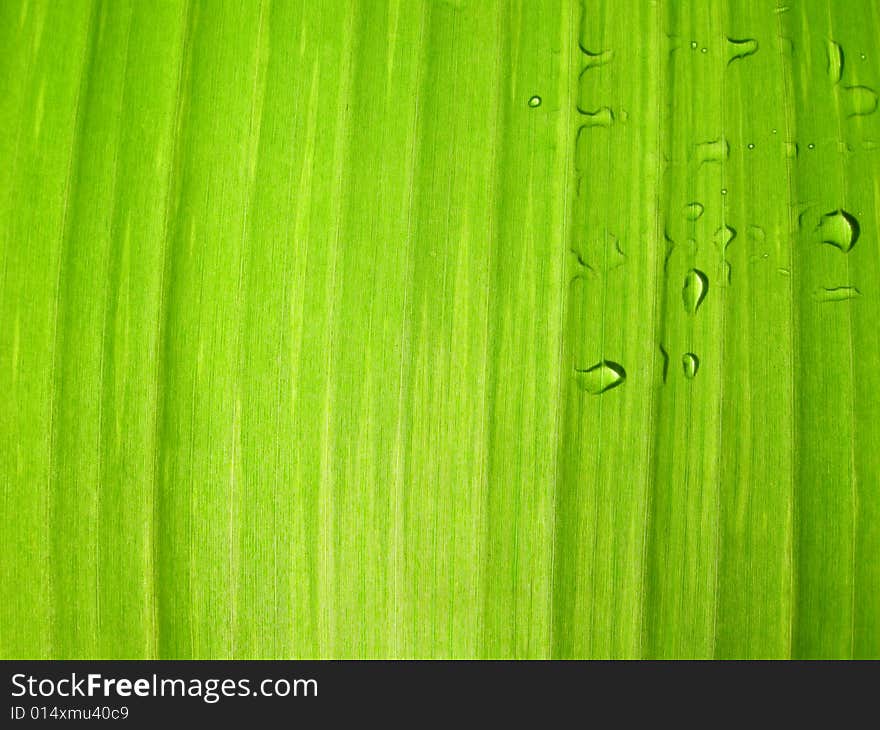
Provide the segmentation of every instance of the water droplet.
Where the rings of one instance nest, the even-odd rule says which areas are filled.
[[[775,128],[771,129],[771,134],[777,134],[777,130],[778,129]]]
[[[697,49],[698,45],[697,41],[691,41],[690,46],[693,49]]]
[[[861,292],[858,288],[850,286],[842,286],[831,288],[820,288],[814,291],[813,296],[814,300],[825,303],[828,302],[837,302],[855,299],[861,296]]]
[[[662,379],[663,383],[666,383],[667,379],[669,363],[670,359],[667,351],[662,343],[660,343],[659,348],[663,362],[662,367]]]
[[[848,86],[844,88],[844,105],[846,109],[848,118],[860,116],[865,116],[874,113],[878,107],[878,94],[871,88],[867,86],[857,85],[855,86]]]
[[[709,280],[705,273],[697,269],[692,269],[686,274],[682,291],[683,303],[687,312],[695,314],[707,295],[709,287]]]
[[[541,106],[542,100],[540,96],[536,95],[529,98],[528,105],[533,108],[537,108],[537,107]]]
[[[864,61],[868,58],[867,57],[865,53],[861,53],[860,55],[860,59]]]
[[[756,53],[758,49],[758,44],[757,40],[752,38],[742,39],[736,39],[728,37],[728,59],[727,64],[729,65],[736,60],[745,58]]]
[[[736,229],[729,225],[725,224],[716,230],[714,236],[714,241],[724,255],[727,248],[737,236],[737,232]]]
[[[722,188],[720,192],[722,196],[727,195],[728,191],[726,188]]]
[[[614,388],[624,383],[626,378],[625,368],[618,363],[608,360],[603,360],[587,369],[576,369],[577,384],[580,389],[594,395],[598,395]]]
[[[723,136],[718,139],[696,144],[696,157],[700,165],[709,162],[721,162],[728,159],[730,150],[729,143]]]
[[[790,276],[790,270],[786,268],[782,267],[778,267],[780,268],[777,268],[777,272],[781,275],[786,276]]]
[[[799,153],[799,147],[798,143],[794,142],[783,142],[783,148],[786,158],[793,159],[797,157]]]
[[[608,128],[614,123],[614,114],[610,107],[602,107],[594,111],[590,111],[583,109],[579,104],[578,110],[585,118],[582,128],[591,127],[597,127]]]
[[[845,253],[850,251],[858,240],[860,233],[860,226],[857,220],[853,215],[842,209],[823,214],[816,229],[820,234],[822,242],[835,246]]]
[[[700,361],[697,355],[689,351],[682,356],[682,364],[685,377],[689,379],[693,379],[697,373],[700,365]]]
[[[749,143],[747,146],[749,150],[751,150],[755,149],[755,144],[753,143]]]
[[[832,40],[828,40],[826,45],[827,61],[827,72],[832,84],[837,84],[841,80],[845,62],[843,49],[839,44]]]
[[[815,144],[813,143],[809,143],[808,145],[808,149],[813,150],[815,149]]]
[[[702,48],[701,49],[701,53],[706,54],[708,51],[709,50],[705,47],[704,47]]]
[[[584,70],[603,66],[613,61],[614,53],[612,49],[602,50],[604,51],[593,52],[581,46],[581,50],[587,57],[584,67]]]
[[[780,5],[782,6],[777,6],[774,10],[775,15],[776,14],[781,14],[789,11],[790,7],[786,5]]]
[[[685,217],[691,221],[695,221],[701,217],[704,211],[704,206],[700,203],[695,201],[687,204],[685,207]]]

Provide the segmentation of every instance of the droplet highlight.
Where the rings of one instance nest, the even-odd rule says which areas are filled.
[[[816,229],[819,233],[822,242],[836,247],[845,253],[849,252],[858,240],[860,235],[860,226],[856,218],[848,212],[842,209],[823,214]]]
[[[603,360],[587,369],[576,369],[577,386],[582,390],[593,395],[599,395],[623,384],[626,379],[626,371],[621,364],[608,360]]]
[[[682,356],[682,364],[685,377],[692,380],[696,375],[699,369],[700,361],[697,355],[689,351]]]
[[[706,274],[698,269],[691,269],[685,276],[682,292],[682,296],[685,309],[691,314],[695,314],[707,295],[709,287],[709,280]]]

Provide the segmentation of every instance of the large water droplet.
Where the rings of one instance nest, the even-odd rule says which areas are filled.
[[[853,215],[842,209],[823,214],[816,229],[820,234],[822,242],[835,246],[844,252],[849,252],[858,240],[860,233],[860,226],[857,220]]]
[[[683,355],[682,360],[682,364],[685,377],[692,380],[697,374],[700,364],[700,360],[696,354],[689,352]]]
[[[757,40],[752,38],[740,39],[736,39],[728,37],[728,50],[727,48],[728,57],[727,64],[729,65],[736,60],[745,58],[757,52],[758,48],[758,44]]]
[[[862,295],[858,288],[850,286],[842,286],[831,288],[819,288],[813,293],[813,297],[816,301],[823,302],[839,302],[857,298]]]
[[[612,109],[606,106],[592,111],[584,109],[579,103],[578,110],[584,117],[584,122],[581,128],[592,127],[601,127],[606,128],[611,126],[614,121],[614,115]]]
[[[660,342],[659,348],[662,359],[662,379],[663,383],[666,383],[668,374],[668,370],[670,358],[668,353],[663,344]]]
[[[608,360],[603,360],[587,369],[576,369],[577,383],[580,389],[594,395],[603,393],[624,383],[626,378],[626,373],[624,367],[618,363]]]
[[[870,87],[861,85],[845,87],[843,91],[843,98],[848,118],[870,115],[876,111],[878,107],[878,95],[875,90]]]
[[[701,217],[704,211],[704,206],[700,203],[695,201],[687,204],[685,207],[685,217],[691,221],[695,221]]]
[[[828,40],[826,45],[827,63],[827,73],[832,84],[837,84],[841,80],[845,62],[843,49],[839,44],[832,40]]]
[[[686,274],[682,291],[682,295],[685,308],[690,314],[695,314],[707,295],[709,287],[709,280],[705,273],[697,269],[692,269]]]
[[[696,149],[696,155],[697,159],[701,165],[707,162],[722,162],[728,158],[730,149],[728,141],[723,136],[717,139],[697,144]]]

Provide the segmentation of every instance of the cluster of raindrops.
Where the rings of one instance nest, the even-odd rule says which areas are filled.
[[[591,48],[580,42],[583,61],[580,71],[576,107],[579,117],[578,146],[629,118],[626,110],[611,105],[606,98],[594,98],[591,79],[600,78],[601,69],[614,62],[615,54],[611,48]],[[681,289],[681,301],[688,317],[696,317],[710,292],[710,278],[695,258],[698,248],[697,222],[704,227],[707,209],[703,202],[693,199],[682,203],[682,216],[689,229],[681,238],[667,226],[662,231],[664,247],[663,271],[666,275],[678,239],[688,246],[683,254],[688,262]],[[826,73],[842,119],[847,120],[874,114],[880,106],[880,98],[874,88],[863,83],[848,83],[845,48],[829,38],[826,42]],[[809,228],[803,223],[808,209],[801,210],[798,219],[799,229],[813,232],[816,241],[848,254],[860,239],[861,231],[857,217],[841,206],[818,216],[819,206],[815,203]],[[603,275],[623,264],[626,257],[619,240],[604,229],[602,234],[592,239],[587,237],[570,248],[583,274]],[[599,361],[584,367],[575,362],[575,379],[580,390],[593,395],[605,393],[625,383],[628,374],[622,364],[603,356]],[[690,51],[723,60],[728,68],[757,54],[760,48],[757,38],[727,36],[721,46],[705,45],[694,39],[689,42]],[[724,134],[695,143],[689,150],[689,174],[696,175],[702,169],[721,165],[722,172],[731,154],[731,143]],[[739,232],[722,217],[712,239],[718,254],[718,274],[712,278],[721,288],[731,285],[732,273],[729,250]],[[857,300],[862,293],[855,285],[820,286],[813,291],[813,299],[820,304]],[[813,152],[817,150],[816,142],[785,139],[784,130],[775,128],[769,131],[785,158],[796,161],[803,149]],[[767,235],[761,226],[751,224],[744,228],[751,252],[749,262],[758,264],[771,258],[765,246]],[[695,379],[702,363],[697,352],[687,351],[681,355],[680,363],[685,379]],[[837,141],[837,149],[844,154],[857,148],[867,151],[880,150],[880,142],[872,139],[858,142]],[[667,382],[670,360],[667,345],[661,342],[662,381]],[[751,152],[760,148],[753,139],[743,143],[743,149]],[[780,276],[791,277],[788,265],[775,268]],[[723,186],[718,189],[724,207],[728,189]],[[529,106],[538,107],[542,101],[536,95],[529,100]],[[788,12],[789,6],[780,5],[774,11],[779,14]],[[681,47],[678,38],[670,35],[674,50]],[[583,176],[578,176],[578,195],[583,181]],[[833,143],[819,140],[823,149]]]

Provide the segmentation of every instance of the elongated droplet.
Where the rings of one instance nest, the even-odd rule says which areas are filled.
[[[667,379],[669,363],[670,358],[668,353],[662,343],[659,346],[659,350],[661,354],[662,360],[662,379],[663,383],[666,383]]]
[[[843,48],[839,44],[832,40],[828,40],[826,48],[827,58],[827,73],[829,78],[833,84],[838,84],[842,77],[845,63]]]
[[[579,105],[578,110],[584,117],[582,128],[589,127],[601,127],[606,128],[611,126],[614,121],[614,115],[611,107],[601,107],[593,111],[586,110]]]
[[[577,383],[580,389],[594,395],[598,395],[614,388],[624,383],[626,378],[626,372],[623,366],[618,363],[608,360],[603,360],[588,369],[576,369]]]
[[[695,201],[687,204],[685,207],[685,217],[691,221],[695,221],[701,217],[704,211],[704,206],[700,203]]]
[[[817,227],[823,243],[833,245],[845,253],[850,251],[858,240],[860,233],[860,226],[857,220],[853,215],[842,209],[823,214]]]
[[[697,374],[700,364],[698,356],[694,353],[688,352],[683,355],[682,360],[684,375],[689,379],[693,379]]]
[[[697,144],[696,149],[696,153],[697,159],[701,165],[708,162],[721,162],[728,159],[730,149],[728,141],[723,136],[715,140],[709,141]]]
[[[584,70],[605,65],[611,62],[614,57],[614,53],[612,49],[595,52],[588,50],[581,45],[581,51],[586,55],[586,61],[584,66]]]
[[[737,236],[737,231],[731,226],[725,224],[716,230],[714,236],[714,240],[716,244],[724,254],[727,247],[728,247]]]
[[[686,311],[692,314],[695,314],[708,293],[709,284],[709,280],[705,273],[697,269],[691,269],[686,275],[682,292],[683,300]]]
[[[858,288],[849,286],[841,286],[843,287],[825,288],[819,288],[813,294],[814,299],[819,302],[839,302],[857,298],[861,296],[861,292]]]
[[[783,142],[783,150],[786,158],[791,159],[797,158],[799,153],[799,147],[798,143],[794,142]]]
[[[756,53],[758,49],[758,44],[757,40],[752,38],[742,39],[736,39],[727,37],[728,45],[727,51],[728,55],[727,65],[729,65],[736,60],[745,58]]]
[[[845,87],[843,91],[843,99],[848,118],[862,116],[866,116],[874,113],[878,107],[878,95],[876,91],[868,86],[857,85]]]

